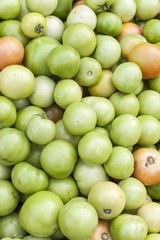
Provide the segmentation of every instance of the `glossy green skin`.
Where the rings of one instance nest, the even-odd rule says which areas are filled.
[[[110,230],[111,234],[115,239],[122,240],[129,240],[127,239],[134,240],[144,240],[147,235],[148,229],[146,224],[142,217],[136,215],[126,214],[121,214],[115,218],[110,225]]]
[[[55,39],[49,37],[43,36],[38,38],[37,38],[30,41],[26,46],[25,50],[24,65],[32,71],[35,76],[44,75],[49,77],[52,76],[52,75],[49,69],[47,62],[48,55],[51,50],[57,46],[60,45],[60,42]]]
[[[19,220],[19,216],[17,212],[15,211],[10,214],[2,217],[0,217],[0,238],[2,239],[7,236],[7,237],[11,239],[15,239],[17,236],[17,239],[19,239],[18,237],[24,238],[27,234],[25,230],[24,230],[20,224]],[[7,238],[5,239],[7,240]]]
[[[20,192],[24,194],[32,194],[39,191],[47,189],[49,182],[48,175],[42,170],[33,166],[30,164],[26,162],[20,162],[22,163],[17,163],[13,168],[11,174],[11,179],[13,184],[19,192]]]
[[[56,16],[62,20],[66,20],[67,17],[72,8],[73,0],[64,0],[66,1],[62,0],[58,0],[58,4],[55,10],[54,11],[53,15]]]
[[[20,13],[21,9],[21,5],[19,0],[8,0],[10,1],[1,0],[0,16],[0,18],[5,19],[14,19],[18,17]]]
[[[22,43],[24,47],[29,43],[30,39],[26,36],[24,34],[21,29],[21,22],[19,20],[11,19],[9,20],[5,20],[0,23],[0,37],[7,36],[13,36],[19,39]]]
[[[80,65],[80,56],[77,50],[70,46],[66,45],[60,45],[56,47],[49,53],[47,60],[47,62],[50,72],[55,75],[62,79],[73,78],[77,73],[79,69]]]
[[[18,204],[20,199],[20,195],[18,191],[11,182],[12,181],[4,180],[0,180],[0,196],[1,194],[0,202],[0,206],[4,206],[0,208],[0,217],[5,216],[12,213],[16,208]]]
[[[54,193],[50,191],[40,191],[38,192],[33,194],[29,196],[23,204],[22,208],[20,209],[19,216],[20,222],[23,228],[30,234],[37,237],[49,237],[53,234],[58,230],[58,216],[60,211],[63,206],[63,203],[61,199]]]
[[[148,20],[144,25],[143,29],[143,33],[144,37],[149,41],[147,42],[154,43],[159,42],[160,40],[160,19],[150,19],[152,20]]]
[[[24,132],[21,131],[14,128],[11,128],[7,127],[5,128],[0,130],[0,143],[1,141],[0,148],[0,163],[4,164],[6,166],[12,166],[16,164],[25,160],[25,159],[28,155],[30,151],[30,143]]]

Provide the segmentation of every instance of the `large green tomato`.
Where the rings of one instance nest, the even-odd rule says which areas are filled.
[[[119,240],[144,240],[147,235],[148,231],[148,228],[146,223],[143,218],[137,215],[127,214],[121,214],[114,219],[113,220],[110,225],[110,232],[114,239]]]
[[[60,42],[55,39],[45,36],[43,36],[32,40],[26,45],[25,49],[24,64],[27,68],[31,70],[35,76],[42,75],[48,76],[48,77],[52,76],[47,64],[47,58],[50,51],[57,46],[60,45]]]
[[[91,0],[85,0],[85,4],[95,11],[96,13],[105,11],[110,9],[110,7],[114,2],[116,0],[93,0],[95,1]]]
[[[78,198],[73,198],[69,201],[61,208],[58,219],[59,226],[62,232],[68,239],[73,240],[86,240],[90,237],[94,230],[98,222],[98,216],[96,211],[94,207],[88,202],[87,202],[85,198],[81,197],[76,197]]]
[[[119,61],[121,54],[121,48],[119,43],[114,37],[106,35],[101,34],[97,34],[96,36],[97,40],[97,44],[94,51],[93,56],[96,60],[98,60],[102,67],[103,68],[109,68],[111,67]]]
[[[153,18],[159,13],[160,9],[160,4],[159,0],[149,0],[151,1],[143,0],[135,0],[136,4],[136,13],[135,15],[138,19],[143,20],[148,20]]]
[[[20,195],[18,191],[14,186],[11,181],[5,180],[0,180],[0,197],[1,195],[0,202],[0,216],[7,216],[7,215],[12,213],[17,207],[20,199]]]
[[[95,111],[93,107],[90,105],[81,101],[82,102],[76,102],[69,105],[65,110],[65,111],[63,115],[63,119],[64,125],[68,132],[73,135],[83,135],[88,132],[93,130],[96,125],[97,120],[97,116]]]
[[[112,151],[112,144],[109,138],[104,134],[93,130],[83,135],[78,144],[78,152],[80,159],[84,161],[86,164],[91,165],[91,166],[104,164],[108,159]]]
[[[63,206],[63,203],[59,196],[54,193],[50,191],[39,191],[29,196],[23,204],[21,209],[20,210],[19,215],[19,219],[22,226],[28,233],[34,236],[39,237],[49,237],[53,234],[58,230],[58,216],[60,211]]]
[[[140,67],[136,64],[132,62],[125,62],[120,64],[119,64],[113,72],[113,76],[112,79],[113,83],[117,90],[124,93],[134,93],[138,88],[142,80],[142,73]]]
[[[146,186],[146,189],[148,194],[152,199],[156,200],[160,200],[160,183],[156,184],[150,186]]]
[[[115,110],[113,104],[106,98],[95,96],[87,96],[82,98],[82,102],[86,103],[92,106],[94,109],[96,113],[97,117],[97,121],[96,126],[105,127],[110,123],[111,123],[115,116]]]
[[[64,79],[69,78],[73,78],[77,73],[79,69],[80,65],[80,56],[77,50],[71,46],[65,45],[61,45],[57,46],[53,49],[51,51],[48,56],[47,61],[50,72],[60,78]]]
[[[139,93],[137,97],[140,105],[140,109],[139,114],[141,115],[145,114],[146,115],[150,115],[160,120],[160,95],[157,91],[149,89],[147,89]]]
[[[141,135],[142,129],[141,130],[141,125],[138,119],[134,115],[130,114],[123,114],[121,115],[120,115],[113,120],[110,126],[110,137],[114,144],[126,147],[130,147],[136,144],[138,141]]]
[[[83,23],[76,23],[67,27],[64,32],[62,38],[62,43],[65,45],[69,45],[76,49],[79,53],[81,57],[87,57],[91,55],[94,51],[96,46],[96,35],[92,28],[87,24]]]
[[[127,178],[122,180],[117,184],[121,187],[125,194],[126,198],[125,210],[132,210],[140,208],[144,203],[146,199],[147,192],[145,187],[143,183],[139,180],[133,177],[129,177]]]
[[[4,237],[16,238],[21,237],[21,238],[26,236],[27,234],[25,230],[24,230],[20,224],[19,220],[19,216],[17,212],[16,213],[15,211],[10,214],[5,216],[0,217],[0,238],[2,239]]]
[[[35,115],[31,117],[28,123],[26,130],[26,134],[29,140],[34,143],[41,145],[44,145],[50,142],[54,139],[56,131],[55,123],[51,120],[45,117],[46,116],[42,114],[42,115],[35,114]]]
[[[32,12],[38,12],[42,14],[43,16],[47,16],[52,14],[56,8],[58,4],[58,0],[49,0],[46,2],[45,0],[41,0],[41,2],[40,2],[37,0],[26,0],[27,5],[28,9]]]
[[[7,97],[16,100],[26,98],[30,96],[34,89],[35,85],[35,78],[33,73],[26,67],[25,66],[16,64],[17,65],[11,65],[6,67],[1,71],[0,76],[0,86],[2,94]]]
[[[73,171],[73,176],[76,181],[76,182],[81,194],[85,195],[83,196],[88,196],[89,191],[94,184],[100,181],[104,181],[109,179],[102,165],[98,165],[92,166],[87,164],[83,161],[80,159],[79,159]]]
[[[5,19],[14,19],[18,17],[20,13],[21,9],[21,5],[19,0],[12,0],[4,1],[6,0],[1,0],[0,14],[0,18]]]
[[[126,147],[118,146],[114,146],[111,153],[109,158],[105,164],[104,162],[104,168],[107,174],[111,177],[115,179],[125,179],[131,176],[134,170],[134,158],[131,152]]]
[[[62,199],[63,203],[65,203],[69,201],[71,199],[78,196],[79,194],[79,190],[77,186],[76,182],[72,176],[68,176],[68,177],[60,179],[52,178],[49,179],[49,182],[47,190],[51,191],[55,193]]]
[[[31,143],[31,147],[30,152],[26,159],[25,158],[25,162],[27,162],[33,165],[34,167],[42,169],[41,165],[40,164],[40,155],[42,150],[44,146],[43,145],[39,145],[34,143]]]
[[[21,162],[25,160],[28,155],[30,151],[30,143],[24,132],[21,131],[14,128],[7,127],[0,130],[0,143],[1,141],[0,148],[0,163],[1,163],[7,166],[12,166],[19,162]]]
[[[73,170],[77,160],[77,151],[75,146],[69,142],[65,140],[55,140],[45,145],[45,146],[42,151],[40,157],[40,162],[42,167],[47,174],[52,177],[60,179],[67,177],[71,174]]]
[[[52,15],[56,16],[62,20],[66,20],[67,17],[72,8],[73,0],[64,0],[66,1],[62,0],[58,0],[58,3],[56,9],[54,10],[54,14]]]
[[[159,31],[160,27],[160,19],[150,19],[152,20],[148,20],[144,25],[143,29],[143,33],[144,37],[149,41],[147,42],[154,43],[155,43],[160,41],[160,31],[159,33],[160,29]]]
[[[48,176],[44,171],[31,165],[30,163],[24,162],[20,162],[22,163],[17,163],[13,168],[11,174],[11,179],[13,184],[18,191],[25,194],[32,194],[39,191],[47,189],[49,181]]]
[[[26,36],[24,34],[21,29],[21,22],[17,20],[13,19],[9,19],[11,20],[5,20],[0,23],[0,37],[7,36],[13,36],[17,38],[21,41],[24,46],[24,47],[28,44],[30,39]]]
[[[71,79],[63,79],[59,81],[58,81],[55,88],[53,98],[54,96],[54,101],[55,101],[57,105],[64,109],[66,109],[71,103],[76,102],[80,102],[82,98],[83,92],[81,87],[75,80]]]
[[[17,115],[16,108],[12,101],[8,98],[4,96],[0,96],[0,129],[1,129],[5,127],[10,127],[15,123]]]
[[[96,210],[100,219],[109,220],[113,219],[121,213],[124,209],[126,201],[125,193],[124,192],[116,183],[109,181],[101,181],[93,185],[88,194],[88,201]]]
[[[138,99],[135,94],[129,93],[123,93],[119,91],[115,91],[109,98],[109,99],[113,105],[115,110],[115,115],[116,117],[122,114],[131,114],[135,116],[137,116],[139,112],[139,103]]]

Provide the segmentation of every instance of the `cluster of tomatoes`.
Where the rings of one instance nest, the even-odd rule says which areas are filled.
[[[160,86],[160,0],[40,0],[0,0],[0,239],[6,240],[17,239],[32,240],[36,239],[55,240],[160,240]]]

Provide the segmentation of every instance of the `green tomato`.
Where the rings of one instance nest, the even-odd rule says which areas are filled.
[[[44,110],[41,108],[37,106],[32,105],[28,105],[30,106],[27,106],[21,109],[17,112],[17,116],[14,126],[16,129],[21,130],[25,132],[29,121],[32,116],[36,114],[41,114],[39,115],[44,114],[46,118],[47,116]]]
[[[45,17],[41,14],[37,12],[29,12],[24,15],[21,20],[21,27],[23,34],[29,38],[35,38],[39,37],[43,35],[46,29],[46,21]]]
[[[76,197],[78,198],[73,198],[69,201],[61,208],[58,219],[58,223],[60,228],[62,232],[68,239],[73,240],[82,240],[82,239],[86,240],[90,237],[94,230],[98,222],[98,216],[96,211],[92,205],[84,199],[82,198]]]
[[[113,83],[117,90],[124,93],[133,93],[136,91],[140,84],[142,80],[142,72],[139,66],[136,64],[132,62],[125,62],[118,65],[115,70],[114,70],[112,79]]]
[[[160,234],[158,233],[150,233],[149,235],[148,233],[145,239],[146,240],[159,240],[160,238]]]
[[[96,36],[97,40],[97,44],[94,51],[93,56],[101,65],[103,69],[109,68],[113,66],[119,61],[121,54],[121,48],[119,43],[114,37],[106,35],[98,34]]]
[[[85,57],[92,56],[90,55],[94,52],[96,45],[96,35],[92,28],[87,24],[83,23],[76,23],[69,26],[67,26],[63,34],[62,38],[62,42],[64,45],[68,45],[71,46],[77,50],[81,57]],[[85,39],[84,37],[85,35]]]
[[[23,99],[29,97],[33,91],[35,86],[35,78],[32,72],[26,67],[22,65],[12,65],[5,67],[0,73],[0,79],[1,91],[3,95],[9,98],[17,100],[19,99]]]
[[[66,20],[67,17],[72,8],[73,0],[64,0],[66,1],[62,0],[58,0],[58,3],[56,9],[54,11],[54,16],[56,16],[62,20],[64,20],[62,21]]]
[[[84,4],[83,6],[83,4],[81,5],[75,6],[70,12],[67,17],[66,22],[67,26],[69,26],[76,23],[83,23],[87,24],[94,30],[96,26],[97,21],[97,17],[95,13],[91,8]]]
[[[30,143],[28,139],[24,133],[20,130],[18,130],[14,128],[7,127],[5,128],[0,130],[0,143],[1,141],[0,148],[0,163],[4,164],[6,166],[12,166],[19,162],[21,162],[25,160],[28,155],[30,151]]]
[[[136,17],[141,20],[148,20],[153,18],[158,14],[160,9],[160,5],[159,0],[149,0],[151,1],[143,0],[135,0],[136,6],[136,12],[135,17]]]
[[[130,114],[123,114],[121,115],[120,115],[113,120],[110,126],[110,137],[114,144],[119,145],[125,147],[130,147],[136,144],[140,138],[142,130],[141,127],[141,125],[138,119],[134,115]]]
[[[139,101],[140,107],[139,115],[150,115],[160,120],[160,95],[157,91],[149,89],[147,89],[139,93],[137,97]]]
[[[27,235],[27,236],[22,239],[25,240],[51,240],[51,238],[49,237],[41,237],[41,238],[31,235]]]
[[[28,98],[31,104],[34,105],[38,106],[42,108],[46,108],[50,106],[54,101],[53,96],[56,84],[54,80],[53,79],[46,76],[38,76],[36,77],[35,78],[35,87],[32,93]]]
[[[146,186],[146,189],[148,194],[152,199],[156,200],[160,200],[160,183],[158,183],[150,186]]]
[[[52,120],[46,118],[44,114],[38,115],[40,114],[34,114],[30,119],[27,125],[26,132],[26,134],[29,140],[34,143],[42,145],[44,145],[50,142],[54,139],[56,131],[55,124]]]
[[[59,45],[61,46],[56,46],[49,54],[47,60],[48,66],[51,73],[59,77],[60,78],[66,79],[67,78],[73,78],[77,73],[80,66],[80,56],[77,50],[70,46],[66,45]]]
[[[65,110],[63,116],[63,122],[65,127],[70,134],[75,135],[81,136],[87,133],[88,132],[93,130],[96,125],[97,120],[97,116],[95,111],[93,107],[86,103],[82,102],[77,102],[70,104]]]
[[[27,234],[25,230],[24,230],[20,224],[19,219],[19,214],[15,211],[10,214],[5,216],[0,217],[0,237],[1,239],[5,237],[16,238],[21,237],[21,238],[26,236]]]
[[[160,31],[159,33],[160,29],[159,31],[160,27],[160,19],[151,19],[147,21],[144,25],[143,30],[143,34],[145,38],[146,38],[148,42],[153,43],[159,42],[160,40]]]
[[[6,0],[1,0],[0,16],[0,18],[5,19],[15,19],[19,16],[21,9],[21,5],[19,0],[12,0],[4,1]]]
[[[13,168],[11,174],[11,179],[13,184],[18,191],[24,194],[32,194],[39,191],[47,189],[49,181],[47,174],[42,170],[33,166],[29,163],[25,162],[20,162],[22,163],[17,163]]]
[[[27,5],[28,9],[32,12],[37,12],[43,15],[43,16],[47,16],[52,14],[56,8],[58,4],[58,0],[49,0],[46,2],[45,0],[41,0],[41,2],[40,2],[37,0],[26,0]]]
[[[80,102],[82,98],[82,94],[83,94],[81,86],[74,80],[72,79],[63,79],[59,81],[58,81],[55,87],[54,93],[53,96],[54,100],[58,106],[59,106],[64,109],[65,109],[72,103],[76,102]]]
[[[102,12],[98,14],[97,15],[97,22],[96,27],[95,29],[97,33],[101,34],[105,34],[110,36],[115,37],[119,35],[122,29],[122,22],[121,18],[117,15],[113,13],[109,12]]]
[[[140,122],[142,129],[142,131],[140,139],[138,140],[138,144],[140,144],[142,146],[148,146],[153,145],[159,142],[160,138],[160,123],[157,118],[154,117],[149,115],[140,115],[137,117]]]
[[[114,219],[113,220],[110,225],[110,232],[114,239],[121,240],[144,240],[147,235],[148,231],[148,228],[146,223],[143,219],[143,218],[137,215],[127,214],[121,214]]]
[[[65,140],[54,140],[46,145],[43,149],[40,156],[40,162],[43,169],[50,177],[61,179],[67,177],[71,174],[73,170],[77,160],[77,151],[75,146],[69,142]]]
[[[18,100],[12,99],[12,103],[13,102],[15,106],[17,111],[18,111],[23,108],[27,106],[31,105],[28,98],[25,98],[21,99],[16,99]]]
[[[109,220],[113,219],[120,214],[123,210],[125,206],[126,200],[125,194],[123,190],[115,183],[110,181],[101,181],[93,185],[88,194],[88,201],[96,210],[100,219]]]
[[[137,116],[139,112],[139,103],[138,98],[134,95],[136,94],[130,93],[123,93],[119,91],[115,91],[109,98],[109,99],[113,105],[115,110],[115,115],[116,117],[122,114],[131,114],[135,116]]]
[[[115,0],[113,4],[111,6],[110,11],[115,14],[121,18],[122,22],[127,22],[131,21],[134,17],[136,13],[136,4],[134,0]]]
[[[31,70],[35,76],[43,75],[46,76],[51,77],[52,75],[48,67],[47,60],[48,55],[51,50],[57,46],[61,43],[57,40],[53,38],[45,36],[41,36],[41,37],[33,39],[26,45],[25,49],[24,64],[27,68]]]
[[[115,179],[121,179],[119,180],[125,179],[131,176],[134,170],[134,158],[131,152],[126,147],[118,146],[114,146],[111,153],[109,158],[105,164],[104,162],[104,168],[107,174],[111,177]]]
[[[75,77],[73,78],[82,86],[91,86],[95,84],[99,81],[102,74],[102,68],[100,64],[96,59],[89,57],[84,57],[82,58],[81,59],[80,66],[78,71]]]
[[[21,21],[21,20],[25,14],[30,12],[27,6],[26,0],[19,0],[21,5],[21,10],[19,15],[17,19],[17,20]]]
[[[8,98],[4,96],[0,96],[0,129],[7,127],[10,127],[15,123],[17,115],[16,108],[12,101]]]
[[[95,1],[91,0],[85,0],[85,4],[95,11],[96,13],[101,12],[103,12],[110,9],[110,7],[114,2],[116,0],[93,0]]]
[[[144,204],[138,209],[137,214],[139,216],[143,218],[147,225],[148,229],[148,233],[159,233],[160,231],[160,204],[157,202],[152,201]]]
[[[126,198],[125,210],[132,210],[140,208],[144,203],[146,199],[147,192],[145,187],[143,183],[139,180],[133,177],[129,177],[127,178],[122,180],[117,184],[121,187],[125,194]]]
[[[0,216],[6,216],[11,213],[14,212],[18,205],[20,198],[19,192],[18,191],[14,186],[11,181],[5,180],[0,180],[0,197],[1,195],[0,202]]]
[[[4,164],[0,163],[0,179],[3,180],[10,180],[11,174],[12,166],[5,166]]]
[[[7,36],[13,36],[19,39],[22,43],[24,47],[29,43],[30,39],[26,36],[24,34],[21,29],[21,22],[19,20],[11,19],[9,20],[5,20],[0,23],[0,37]]]
[[[98,165],[92,166],[87,164],[83,161],[80,159],[79,159],[73,171],[73,176],[76,181],[78,187],[80,191],[80,193],[87,197],[90,190],[93,185],[98,182],[102,181],[109,180],[108,176],[105,171],[102,165]]]
[[[20,223],[25,230],[30,234],[36,237],[49,237],[53,234],[58,230],[58,217],[60,210],[63,206],[63,203],[59,196],[52,192],[47,190],[45,191],[39,191],[29,196],[23,204],[21,208],[19,213],[19,217]]]
[[[78,197],[79,193],[79,190],[77,186],[76,182],[72,176],[68,176],[68,177],[60,179],[52,178],[49,179],[49,184],[47,190],[51,191],[57,194],[62,200],[64,204],[68,202],[71,199],[75,197]]]
[[[94,109],[97,115],[97,121],[96,126],[105,127],[110,123],[112,122],[115,116],[115,111],[114,107],[110,101],[106,98],[95,96],[87,96],[82,98],[82,102],[86,103],[92,106]]]
[[[39,145],[31,142],[31,147],[30,152],[26,159],[25,158],[25,162],[32,164],[34,167],[42,169],[41,165],[40,164],[40,155],[42,150],[44,146],[43,145]]]
[[[78,144],[78,153],[81,160],[83,160],[86,164],[91,165],[91,166],[104,164],[108,159],[112,151],[112,144],[109,138],[105,135],[104,134],[93,130],[85,134],[80,140]]]
[[[148,80],[148,84],[151,90],[154,90],[160,93],[160,74],[158,74],[158,76],[154,78]]]

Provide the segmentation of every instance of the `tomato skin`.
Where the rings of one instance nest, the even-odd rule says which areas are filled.
[[[116,38],[119,42],[122,38],[123,37],[128,34],[142,34],[142,31],[139,25],[133,22],[126,22],[122,24],[122,28],[120,33]]]
[[[135,164],[134,169],[133,176],[138,179],[146,186],[151,186],[155,184],[160,183],[160,152],[152,148],[151,148],[145,147],[147,148],[140,148],[134,151],[133,154],[135,160]]]
[[[58,3],[56,9],[55,8],[54,13],[53,15],[58,17],[62,20],[66,20],[67,17],[72,8],[73,0],[64,0],[66,1],[62,0],[58,0]]]
[[[156,77],[160,72],[160,50],[159,46],[146,42],[138,44],[136,47],[135,46],[128,56],[128,61],[130,61],[136,63],[141,69],[143,77],[144,80]]]
[[[159,0],[149,0],[151,1],[143,0],[135,0],[136,4],[136,13],[135,15],[138,19],[143,20],[148,20],[153,18],[159,13],[160,9],[160,5]]]
[[[11,36],[5,36],[0,38],[0,70],[1,70],[7,66],[14,64],[21,64],[23,60],[24,56],[24,49],[23,45],[21,41],[15,37]]]
[[[0,18],[5,19],[15,19],[19,16],[21,9],[21,5],[19,0],[12,0],[4,1],[6,0],[1,0],[0,16]]]

